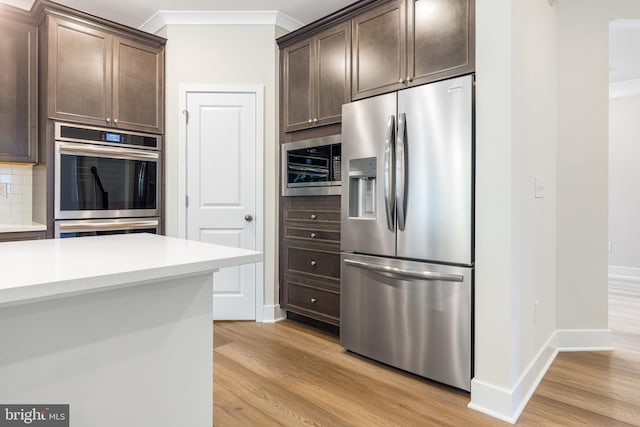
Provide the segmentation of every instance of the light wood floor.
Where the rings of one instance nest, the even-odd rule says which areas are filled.
[[[259,324],[251,322],[216,322],[214,332],[214,418],[216,427],[239,426],[497,426],[507,424],[467,408],[468,394],[379,364],[345,352],[339,345],[337,337],[297,322],[286,321],[274,324]],[[519,419],[518,425],[527,426],[576,425],[607,426],[640,425],[640,334],[638,330],[640,307],[640,295],[626,288],[611,291],[614,342],[630,343],[628,348],[607,352],[560,353]]]

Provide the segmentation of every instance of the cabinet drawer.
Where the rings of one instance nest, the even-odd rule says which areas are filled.
[[[289,239],[329,242],[334,243],[340,243],[340,231],[325,230],[306,228],[302,228],[287,226],[285,237]]]
[[[337,320],[340,314],[340,296],[339,292],[321,289],[298,282],[294,282],[295,278],[291,278],[288,282],[287,295],[287,307],[293,307],[323,314],[331,317]]]
[[[340,275],[340,258],[339,253],[314,250],[292,247],[287,247],[288,266],[287,264],[287,270],[339,279]]]
[[[299,221],[313,223],[338,223],[340,220],[340,211],[331,211],[309,210],[295,210],[291,209],[286,211],[286,221]]]

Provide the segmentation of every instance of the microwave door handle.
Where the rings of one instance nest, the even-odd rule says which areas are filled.
[[[395,217],[394,174],[393,169],[395,161],[394,159],[395,149],[395,116],[393,115],[388,116],[386,135],[384,145],[384,161],[383,165],[384,171],[384,196],[387,224],[387,226],[390,231],[395,231]]]
[[[327,169],[319,168],[308,167],[306,166],[288,165],[289,170],[308,172],[312,172],[325,175],[328,175],[328,171]]]
[[[406,113],[400,113],[398,120],[398,134],[396,142],[396,157],[395,161],[396,185],[396,205],[398,229],[404,232],[406,220],[406,206],[407,172],[406,165],[407,167],[406,133]]]

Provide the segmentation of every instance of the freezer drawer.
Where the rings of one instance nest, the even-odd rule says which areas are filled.
[[[342,253],[341,258],[341,319],[340,342],[343,347],[351,351],[410,372],[465,390],[470,391],[472,360],[472,300],[473,270],[469,268],[454,267],[385,258]]]

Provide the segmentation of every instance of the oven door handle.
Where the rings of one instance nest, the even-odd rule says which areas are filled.
[[[102,157],[100,156],[129,160],[154,161],[158,161],[159,157],[159,153],[155,152],[149,152],[142,150],[135,150],[129,149],[108,147],[96,145],[82,144],[59,142],[59,153],[67,155],[77,155],[97,157]]]
[[[59,226],[60,231],[78,231],[111,230],[115,230],[127,228],[151,228],[159,226],[157,220],[124,221],[120,222],[96,221],[89,221],[83,220],[83,221],[60,223]]]

